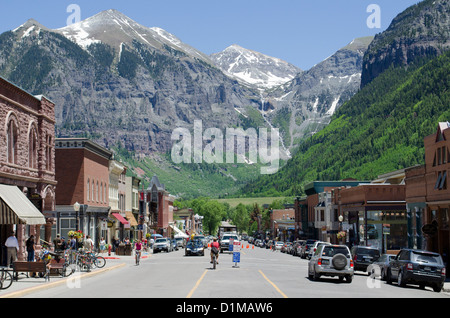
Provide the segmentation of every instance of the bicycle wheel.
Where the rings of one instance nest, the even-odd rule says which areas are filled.
[[[10,287],[13,281],[13,277],[12,277],[11,273],[8,272],[10,271],[1,271],[0,278],[0,289],[6,289]]]
[[[213,259],[213,267],[214,271],[216,269],[217,259],[216,261],[216,257],[214,254]]]
[[[94,263],[97,268],[102,268],[106,265],[106,261],[104,257],[100,256],[97,256],[94,261],[93,263],[93,265]]]

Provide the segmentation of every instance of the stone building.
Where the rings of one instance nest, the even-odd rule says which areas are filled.
[[[45,220],[42,214],[49,216],[48,212],[54,211],[55,205],[55,190],[57,183],[55,177],[55,152],[54,148],[55,132],[55,104],[43,96],[34,96],[4,79],[0,77],[0,185],[18,187],[24,196],[34,204],[40,214],[35,222],[19,215],[27,211],[32,213],[25,201],[20,205],[20,211],[12,208],[15,202],[11,196],[14,190],[9,191],[7,186],[0,193],[1,206],[0,239],[2,246],[10,232],[15,231],[20,245],[19,259],[23,259],[25,255],[24,241],[31,235],[35,235],[39,250],[40,239],[49,238],[52,218]],[[4,260],[3,253],[0,253],[0,262]],[[40,227],[45,223],[49,223],[48,227]],[[48,230],[43,238],[45,229]]]

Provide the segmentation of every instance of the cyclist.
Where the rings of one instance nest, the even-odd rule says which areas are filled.
[[[213,258],[215,255],[216,259],[216,264],[220,264],[218,262],[220,246],[217,240],[217,238],[215,238],[214,237],[213,242],[211,245],[211,254],[210,252],[211,258],[211,265],[213,262]]]
[[[142,244],[140,240],[137,240],[136,244],[135,245],[135,256],[136,264],[139,265],[139,262],[142,250]]]

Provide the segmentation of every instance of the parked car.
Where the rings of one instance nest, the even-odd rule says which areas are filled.
[[[302,249],[300,255],[301,258],[304,259],[306,258],[308,254],[311,247],[317,240],[313,239],[308,239],[302,247]]]
[[[338,277],[341,282],[345,278],[348,283],[352,282],[354,274],[353,262],[349,248],[345,245],[320,244],[317,248],[315,252],[312,256],[308,264],[308,277],[313,280],[317,280],[322,276]]]
[[[382,254],[378,260],[373,262],[371,265],[370,264],[367,271],[371,274],[373,274],[373,277],[377,277],[379,276],[381,280],[385,280],[386,278],[387,270],[389,267],[390,263],[395,257],[395,255],[391,254]]]
[[[281,249],[281,252],[286,253],[288,253],[291,246],[292,246],[292,242],[285,242]]]
[[[444,263],[440,254],[423,250],[406,249],[402,249],[391,262],[388,270],[386,279],[389,284],[396,280],[398,285],[402,287],[406,286],[406,284],[412,284],[419,285],[421,289],[427,286],[432,287],[435,292],[441,292],[446,276],[446,269]]]
[[[301,247],[304,241],[302,240],[298,240],[294,242],[291,250],[291,254],[294,256],[299,256],[299,252],[301,249]]]
[[[185,256],[195,255],[199,255],[204,256],[204,250],[205,250],[203,242],[200,240],[190,240],[187,244],[185,250]]]
[[[330,245],[332,244],[328,242],[318,241],[314,242],[314,243],[309,250],[307,257],[307,259],[311,259],[312,255],[316,252],[317,248],[322,245]]]
[[[181,248],[184,248],[185,246],[185,239],[181,237],[177,237],[179,238],[176,238],[177,246]]]
[[[366,272],[369,265],[378,260],[380,256],[380,252],[377,248],[364,246],[353,246],[351,252],[353,256],[354,266],[354,270],[357,271],[362,271]]]
[[[171,251],[175,251],[174,250],[178,251],[178,245],[176,240],[175,238],[171,240]]]
[[[281,251],[281,249],[284,244],[284,242],[280,241],[276,241],[274,244],[273,248],[276,250],[274,251],[279,250]]]
[[[169,238],[157,238],[155,241],[154,245],[153,243],[153,253],[156,253],[162,251],[170,252],[171,250],[171,242]]]

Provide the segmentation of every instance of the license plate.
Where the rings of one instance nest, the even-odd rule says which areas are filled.
[[[427,271],[431,271],[431,268],[429,267],[425,267],[424,270]]]

